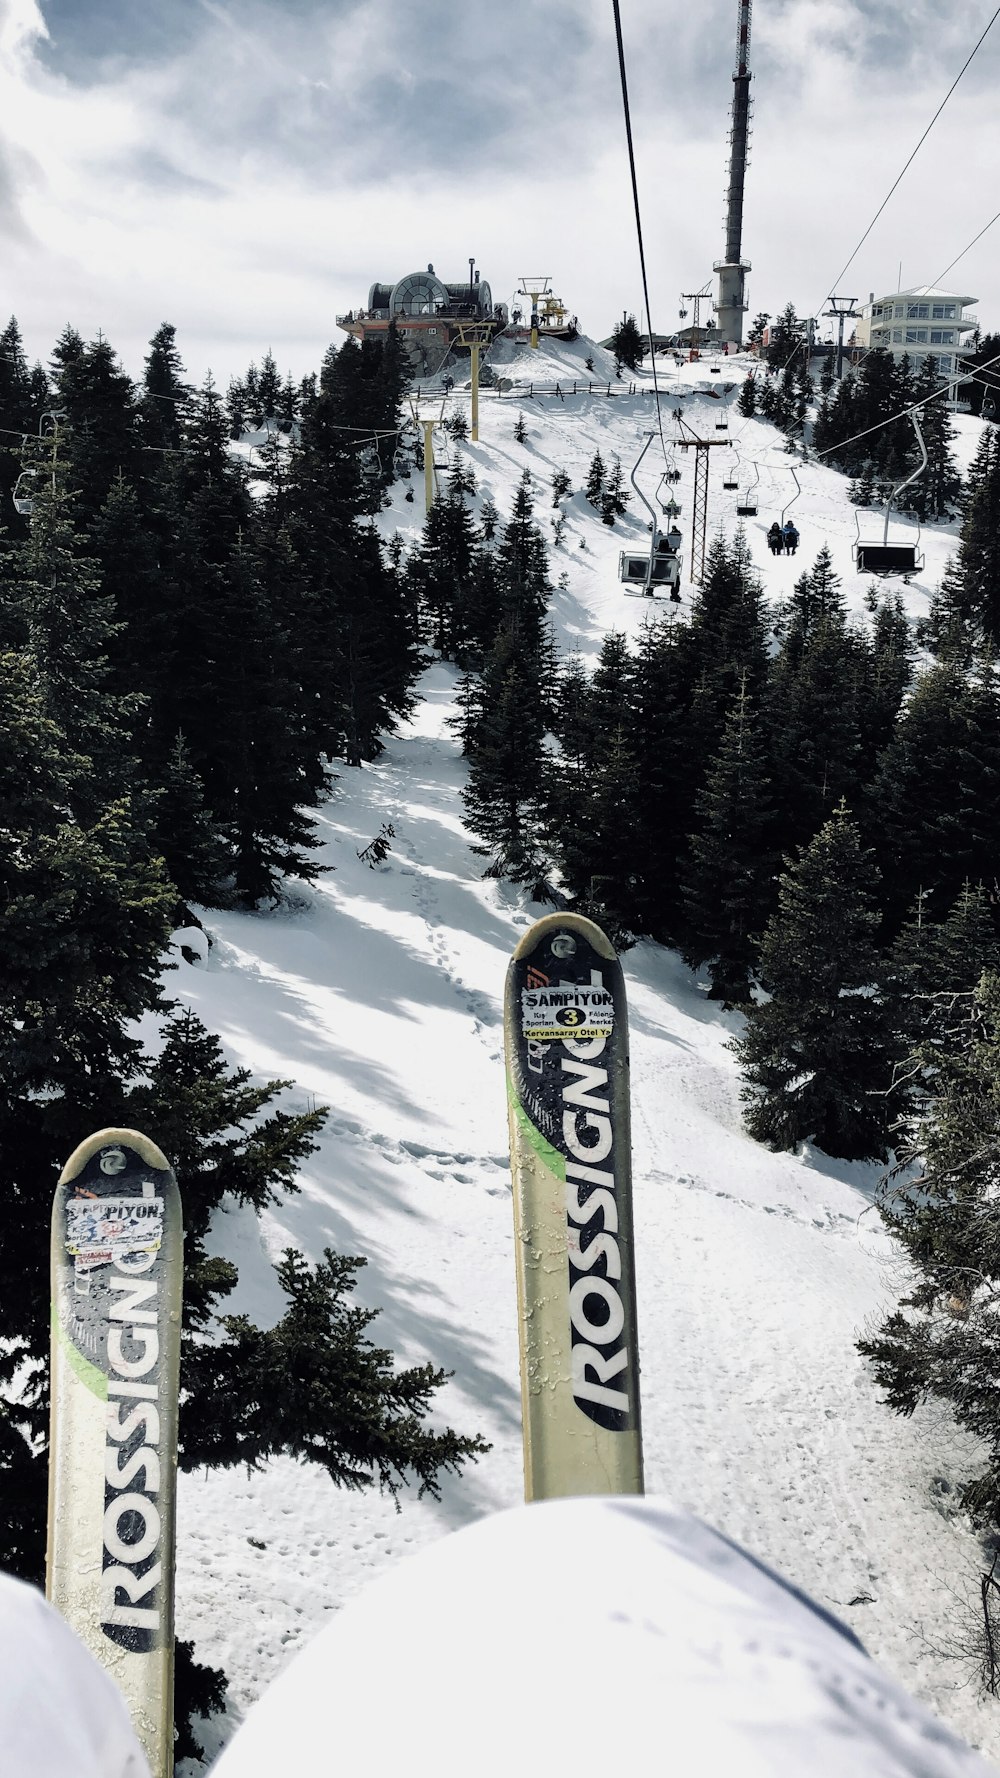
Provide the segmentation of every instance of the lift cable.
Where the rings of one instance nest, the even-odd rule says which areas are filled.
[[[991,219],[945,269],[934,279],[934,285],[939,286],[942,280],[1000,218],[1000,210]]]
[[[896,191],[954,92],[995,23],[1000,16],[1000,6],[998,6],[923,132],[915,146],[843,267],[831,284],[820,308],[831,298]],[[782,373],[793,361],[802,346],[801,340],[794,347],[785,364],[781,367]],[[941,276],[951,269],[950,265]]]
[[[665,464],[668,464],[668,453],[664,434],[651,321],[651,314],[637,181],[619,0],[612,0],[617,44],[629,162],[646,319],[657,416],[657,425]]]
[[[955,379],[951,379],[939,389],[860,432],[821,451],[813,451],[814,458],[822,458],[892,424],[897,420],[917,412],[931,403],[949,394],[950,390]],[[1000,363],[1000,353],[977,368],[981,372]]]
[[[828,301],[831,294],[835,291],[891,199],[902,180],[976,55],[1000,15],[1000,6],[998,6],[934,114],[898,175],[838,276],[833,282],[824,300]]]

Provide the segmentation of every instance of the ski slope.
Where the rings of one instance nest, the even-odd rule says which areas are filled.
[[[408,1362],[429,1359],[455,1373],[439,1399],[442,1418],[493,1441],[490,1454],[444,1487],[442,1503],[339,1493],[319,1470],[283,1459],[252,1475],[218,1472],[181,1477],[178,1513],[178,1633],[230,1674],[229,1714],[204,1730],[213,1753],[288,1659],[373,1578],[443,1533],[517,1503],[522,1495],[515,1302],[501,1025],[505,963],[523,928],[542,911],[504,884],[483,881],[463,827],[460,794],[465,771],[449,722],[457,674],[439,663],[423,676],[419,706],[374,766],[345,769],[318,822],[328,874],[273,913],[207,912],[211,948],[205,965],[182,964],[166,985],[220,1035],[232,1062],[294,1081],[289,1103],[331,1108],[320,1148],[303,1172],[301,1189],[262,1219],[235,1208],[217,1219],[212,1242],[241,1268],[231,1308],[273,1321],[283,1304],[268,1263],[290,1244],[316,1259],[326,1245],[367,1257],[358,1297],[383,1311],[371,1334]],[[709,1520],[845,1620],[876,1659],[977,1747],[1000,1757],[996,1707],[978,1702],[963,1649],[978,1609],[979,1543],[953,1505],[955,1483],[976,1459],[970,1442],[937,1413],[900,1420],[882,1407],[853,1342],[899,1287],[898,1261],[870,1205],[878,1170],[812,1155],[772,1155],[741,1131],[736,1064],[726,1044],[740,1020],[722,1011],[672,953],[641,943],[623,958],[631,1010],[637,1282],[647,1489]],[[585,340],[521,352],[498,369],[516,388],[480,399],[480,443],[436,440],[442,468],[455,447],[473,464],[479,488],[505,515],[525,467],[536,477],[536,518],[548,525],[552,470],[564,467],[579,491],[595,449],[629,470],[655,417],[646,375],[634,395],[565,395],[592,352],[597,376],[611,373],[607,355]],[[818,464],[799,466],[799,556],[773,560],[763,539],[794,489],[780,435],[732,411],[741,462],[760,465],[760,513],[743,523],[769,599],[784,596],[826,541],[860,618],[865,588],[850,562],[855,517],[841,475]],[[616,574],[619,549],[647,538],[642,509],[608,529],[577,492],[566,499],[563,547],[550,551],[558,644],[593,659],[608,629],[638,634],[650,602],[625,596]],[[718,378],[707,363],[659,368],[666,417],[678,398],[692,427],[715,437],[715,382],[741,382],[748,361],[725,358]],[[921,615],[955,541],[954,527],[924,531],[927,571],[903,589],[908,611]],[[397,484],[379,527],[413,540],[422,526],[422,476]],[[709,531],[735,528],[735,495],[721,490],[722,463],[712,462]],[[390,856],[372,871],[357,856],[386,820],[397,830]],[[689,537],[694,453],[677,454],[682,531]],[[565,397],[519,393],[516,382],[560,383]],[[974,449],[980,423],[959,419],[963,457]],[[651,499],[659,477],[650,450],[644,488]],[[529,431],[523,446],[512,436],[519,411]]]

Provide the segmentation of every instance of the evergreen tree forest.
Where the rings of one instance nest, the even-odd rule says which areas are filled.
[[[0,986],[0,1162],[6,1183],[5,1239],[0,1257],[0,1516],[8,1568],[40,1580],[45,1544],[49,1222],[54,1181],[79,1140],[105,1126],[137,1127],[155,1138],[177,1169],[186,1226],[180,1465],[253,1465],[281,1451],[321,1464],[339,1486],[430,1489],[480,1451],[482,1441],[423,1424],[445,1374],[428,1365],[402,1369],[367,1334],[374,1316],[351,1300],[362,1259],[329,1251],[316,1267],[289,1250],[277,1268],[286,1314],[268,1331],[224,1312],[237,1268],[207,1251],[210,1217],[224,1199],[260,1209],[295,1187],[296,1168],[314,1149],[326,1112],[286,1110],[281,1080],[261,1083],[227,1067],[217,1039],[171,997],[162,966],[171,930],[195,920],[188,903],[253,908],[281,900],[287,875],[316,875],[313,813],[338,767],[375,759],[386,732],[409,707],[421,651],[408,593],[367,520],[393,467],[382,441],[396,429],[404,373],[392,339],[381,356],[350,345],[328,353],[317,375],[292,397],[267,358],[255,385],[259,409],[289,423],[252,454],[231,449],[233,415],[211,382],[190,388],[169,323],[155,333],[139,384],[125,374],[109,341],[63,332],[47,369],[27,366],[16,321],[9,322],[0,359],[0,486],[6,531],[0,538],[0,911],[4,964]],[[194,1749],[189,1716],[218,1702],[225,1678],[178,1648],[178,1757]],[[357,442],[371,434],[376,444],[363,460]],[[135,1032],[159,1028],[150,1050]]]

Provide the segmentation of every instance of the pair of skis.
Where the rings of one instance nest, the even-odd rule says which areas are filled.
[[[171,1778],[173,1745],[174,1537],[183,1241],[178,1190],[169,1164],[153,1142],[131,1130],[107,1129],[80,1144],[61,1175],[53,1206],[51,1420],[48,1552],[48,1596],[120,1685],[155,1778]],[[604,933],[580,915],[551,915],[536,923],[517,946],[506,977],[505,1031],[514,1203],[526,1498],[643,1491],[631,1201],[627,1013],[621,966]]]

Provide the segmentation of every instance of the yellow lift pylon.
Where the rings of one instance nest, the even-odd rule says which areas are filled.
[[[551,295],[551,276],[533,276],[520,278],[520,293],[531,300],[531,324],[530,345],[531,349],[537,349],[539,342],[539,319],[538,298]]]
[[[447,397],[442,394],[439,413],[432,416],[420,412],[418,401],[409,397],[409,405],[414,422],[423,432],[424,473],[425,489],[425,512],[429,513],[434,501],[436,490],[436,466],[434,460],[433,435],[434,428],[442,423]]]
[[[488,322],[462,322],[457,326],[455,343],[469,348],[471,361],[471,440],[478,443],[478,413],[480,352],[483,345],[490,343],[494,330],[493,324]]]

